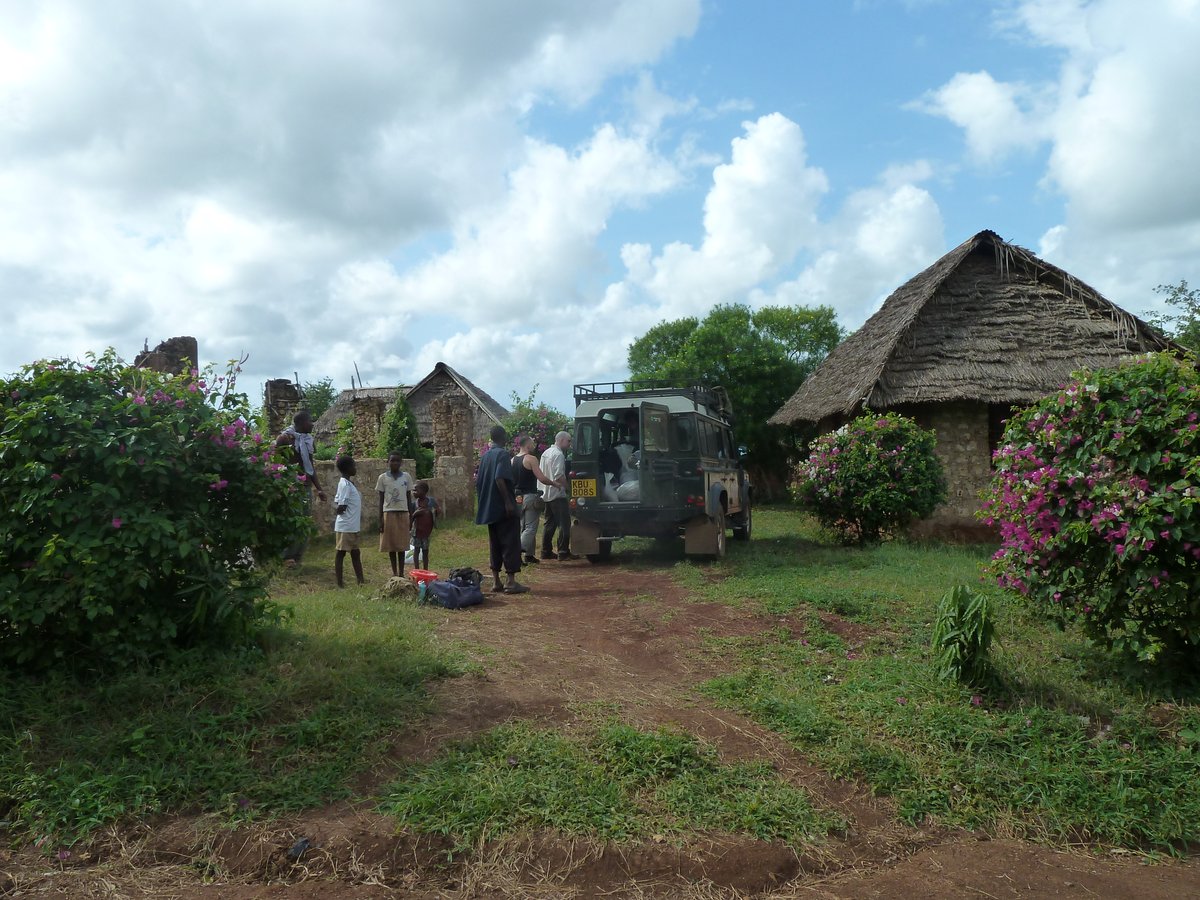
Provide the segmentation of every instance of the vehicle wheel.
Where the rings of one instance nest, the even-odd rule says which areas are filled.
[[[594,564],[609,562],[611,558],[612,541],[601,541],[598,545],[598,552],[594,554],[587,554],[586,557],[590,563]]]
[[[752,507],[747,505],[739,516],[739,519],[735,521],[733,528],[733,535],[736,540],[743,541],[747,541],[751,539],[752,533]]]
[[[715,559],[722,559],[726,554],[727,532],[727,524],[724,511],[719,509],[714,517],[714,521],[717,531],[716,551],[714,555]]]

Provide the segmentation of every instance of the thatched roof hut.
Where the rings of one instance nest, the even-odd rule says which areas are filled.
[[[836,348],[769,421],[776,424],[829,423],[852,417],[864,407],[879,411],[904,405],[966,400],[1008,405],[1028,404],[1048,394],[1078,369],[1110,367],[1131,354],[1174,348],[1175,344],[1071,275],[985,229],[898,288],[865,324]]]
[[[894,410],[910,416],[937,433],[937,451],[947,475],[949,500],[917,532],[975,539],[987,536],[974,521],[980,491],[991,478],[991,456],[1013,407],[1027,405],[1052,392],[1078,369],[1111,367],[1133,354],[1180,348],[1145,323],[1111,303],[1090,286],[989,231],[981,231],[898,288],[860,328],[835,349],[769,421],[775,424],[815,423],[820,431],[833,429],[867,408],[878,412]]]

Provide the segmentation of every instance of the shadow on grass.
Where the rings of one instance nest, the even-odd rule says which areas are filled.
[[[36,679],[4,675],[0,703],[0,813],[14,835],[50,836],[66,846],[117,820],[186,809],[225,814],[232,820],[299,810],[349,796],[354,778],[384,754],[389,734],[428,713],[427,680],[457,674],[459,664],[429,642],[425,626],[395,609],[396,625],[375,621],[329,630],[339,602],[330,599],[328,610],[309,610],[304,627],[274,632],[275,651],[217,655],[185,652],[159,666],[85,680],[54,676]]]

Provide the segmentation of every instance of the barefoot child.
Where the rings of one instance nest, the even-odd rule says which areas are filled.
[[[380,524],[379,551],[388,553],[394,578],[404,575],[404,553],[408,546],[409,534],[409,513],[412,503],[412,487],[408,474],[400,471],[402,459],[399,453],[391,453],[388,458],[388,470],[382,473],[377,480],[376,489],[379,498]]]
[[[421,569],[429,570],[429,547],[431,534],[436,522],[438,507],[436,500],[428,494],[428,484],[419,480],[414,487],[415,505],[412,515],[412,531],[413,567]]]
[[[351,480],[357,471],[354,459],[347,456],[337,458],[336,466],[342,476],[339,482],[334,500],[336,516],[334,528],[335,536],[335,577],[338,588],[344,587],[343,578],[344,556],[349,552],[358,585],[364,584],[364,578],[359,546],[359,532],[361,528],[361,514],[362,500],[360,492]]]

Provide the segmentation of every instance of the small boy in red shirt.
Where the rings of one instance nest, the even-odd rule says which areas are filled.
[[[429,570],[429,551],[430,537],[435,526],[438,509],[437,501],[428,494],[428,484],[424,481],[419,481],[413,486],[414,505],[412,516],[412,527],[411,542],[413,557],[412,562],[415,569]]]

